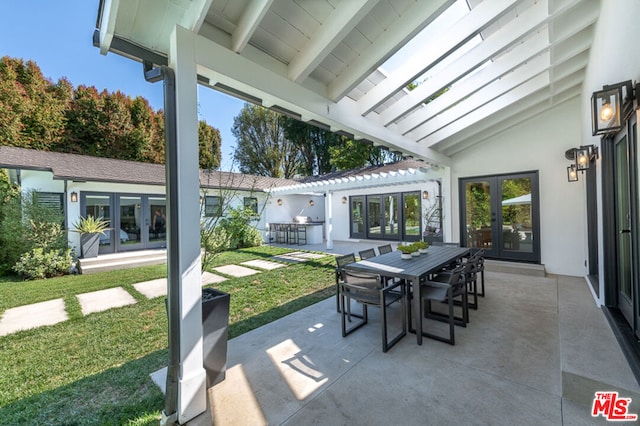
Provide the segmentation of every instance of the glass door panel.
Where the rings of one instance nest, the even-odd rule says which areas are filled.
[[[142,196],[127,196],[121,195],[118,197],[119,205],[119,229],[113,231],[118,235],[120,250],[130,250],[143,248],[142,222],[144,217],[142,210]]]
[[[403,233],[404,235],[403,240],[412,241],[416,241],[420,239],[422,233],[421,230],[421,206],[419,193],[406,193],[404,196],[404,214]]]
[[[502,231],[502,251],[508,251],[533,252],[533,214],[531,196],[532,189],[531,186],[532,183],[530,177],[521,177],[523,178],[503,179],[501,183]]]
[[[399,234],[399,228],[398,230],[399,222],[399,207],[398,198],[399,198],[397,194],[393,194],[389,195],[384,195],[384,225],[383,238],[390,238],[397,239]]]
[[[351,221],[351,236],[354,238],[366,238],[365,221],[365,206],[364,197],[351,197],[350,203],[351,209],[350,215]]]
[[[491,203],[491,185],[489,181],[478,180],[465,183],[464,188],[465,204],[464,202],[466,229],[466,238],[467,246],[471,248],[485,249],[485,255],[489,255],[493,247],[493,243],[492,220],[495,221],[495,212],[492,214]]]
[[[109,228],[111,228],[112,212],[112,198],[108,195],[95,195],[89,194],[84,196],[84,217],[92,216],[95,218],[102,218],[108,221]],[[114,240],[112,237],[112,229],[105,231],[105,234],[100,236],[99,243],[99,254],[114,252]]]
[[[367,204],[368,226],[367,234],[369,238],[382,238],[382,226],[381,203],[381,196],[367,196]]]
[[[148,197],[148,215],[144,226],[148,229],[148,247],[162,247],[166,246],[167,229],[166,214],[166,201],[165,197]]]
[[[618,306],[629,323],[633,324],[632,258],[630,184],[629,171],[629,148],[626,135],[615,141],[615,206],[616,228],[617,265],[618,299]]]

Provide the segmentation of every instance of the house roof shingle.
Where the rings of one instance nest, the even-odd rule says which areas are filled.
[[[81,155],[52,152],[5,146],[0,146],[0,168],[14,168],[49,171],[53,173],[54,179],[65,179],[77,181],[105,182],[135,184],[165,185],[165,166],[161,164],[154,164]],[[203,188],[218,188],[222,187],[243,190],[264,190],[279,186],[294,184],[298,182],[293,180],[241,174],[240,173],[200,170],[200,183]]]
[[[54,179],[66,179],[76,181],[121,183],[130,184],[165,185],[165,166],[161,164],[154,164],[74,154],[52,152],[5,146],[0,146],[0,167],[5,168],[49,171],[53,173]],[[423,162],[409,159],[379,166],[369,166],[361,168],[335,172],[319,176],[304,177],[295,180],[252,175],[231,172],[200,170],[200,185],[204,188],[225,188],[241,190],[266,190],[285,187],[303,187],[316,182],[330,182],[371,175],[399,172],[405,170],[427,170],[431,165]]]

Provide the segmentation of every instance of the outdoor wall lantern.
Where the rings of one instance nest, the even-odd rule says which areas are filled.
[[[348,199],[347,198],[346,196],[343,196],[341,200],[342,202],[342,204],[347,204]]]
[[[578,181],[578,175],[577,170],[575,164],[571,164],[571,165],[567,167],[567,174],[568,182],[574,182]]]
[[[281,206],[283,202],[282,199],[277,199],[276,203],[277,203],[278,206]]]
[[[583,172],[589,168],[591,162],[599,157],[599,152],[598,147],[591,145],[588,145],[577,148],[572,148],[566,151],[565,156],[568,160],[572,160],[573,162],[567,169],[567,177],[569,182],[574,182],[578,181],[578,171]]]
[[[593,92],[591,100],[592,130],[592,135],[604,135],[612,133],[616,133],[621,130],[627,115],[632,110],[634,90],[632,81],[628,80],[617,84],[603,86],[603,90],[599,91]],[[635,84],[635,95],[640,97],[640,84]]]
[[[311,201],[310,199],[308,203],[309,205],[310,206],[314,206],[314,204],[315,204],[313,199],[311,199]]]
[[[71,192],[70,197],[70,201],[74,203],[78,201],[78,196],[77,192],[73,191],[75,192]]]
[[[425,200],[429,199],[429,192],[425,190],[425,191],[422,192],[422,198]]]

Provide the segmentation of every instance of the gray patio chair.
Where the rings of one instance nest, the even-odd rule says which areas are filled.
[[[480,275],[480,289],[477,293],[479,297],[485,297],[485,282],[484,273],[485,269],[484,264],[484,249],[481,249],[473,254],[473,257],[476,257],[478,262],[477,265],[477,271]]]
[[[381,324],[382,346],[383,352],[386,352],[400,340],[407,332],[405,284],[401,282],[384,285],[379,274],[357,273],[345,270],[342,275],[344,279],[340,284],[340,299],[342,336],[345,337],[368,322],[368,306],[377,306],[381,308]],[[390,340],[388,336],[388,323],[387,306],[399,300],[401,304],[401,314],[402,330]],[[362,309],[361,320],[347,329],[347,322],[351,322],[351,317],[356,315],[351,314],[351,300],[361,303]]]
[[[465,279],[463,273],[464,267],[456,267],[448,277],[448,282],[428,281],[420,283],[419,292],[419,296],[421,300],[420,309],[416,318],[417,321],[424,321],[424,318],[447,322],[449,325],[449,337],[424,331],[425,327],[423,325],[423,336],[454,345],[455,343],[455,325],[466,327],[468,320],[468,298]],[[431,310],[431,303],[432,301],[445,302],[448,308],[448,312],[444,316],[437,314]],[[456,317],[454,300],[458,298],[462,301],[462,318]]]
[[[467,289],[468,295],[472,296],[473,301],[468,301],[467,305],[469,309],[477,310],[478,306],[478,299],[477,280],[479,260],[475,255],[469,258],[461,265],[463,268],[463,276]],[[431,281],[448,282],[449,276],[456,267],[461,266],[458,265],[451,268],[443,270],[431,278]],[[454,302],[458,305],[461,304],[459,300]]]
[[[368,259],[376,256],[375,249],[371,248],[372,249],[368,249],[360,251],[359,250],[359,255],[362,260]]]
[[[393,250],[391,244],[387,244],[385,245],[379,246],[378,249],[380,255],[392,252]]]
[[[341,312],[340,307],[340,297],[339,295],[340,283],[343,279],[342,275],[344,266],[348,264],[356,262],[355,254],[351,253],[346,255],[336,257],[335,283],[336,285],[336,302],[337,312]]]

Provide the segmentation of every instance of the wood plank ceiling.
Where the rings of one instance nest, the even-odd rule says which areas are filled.
[[[446,165],[454,154],[501,131],[580,94],[600,4],[595,0],[136,0],[101,2],[98,22],[101,51],[108,52],[116,38],[166,57],[169,53],[169,37],[176,23],[195,33],[195,47],[199,73],[211,87],[298,117],[417,158]],[[408,90],[409,83],[418,83],[414,90]]]

